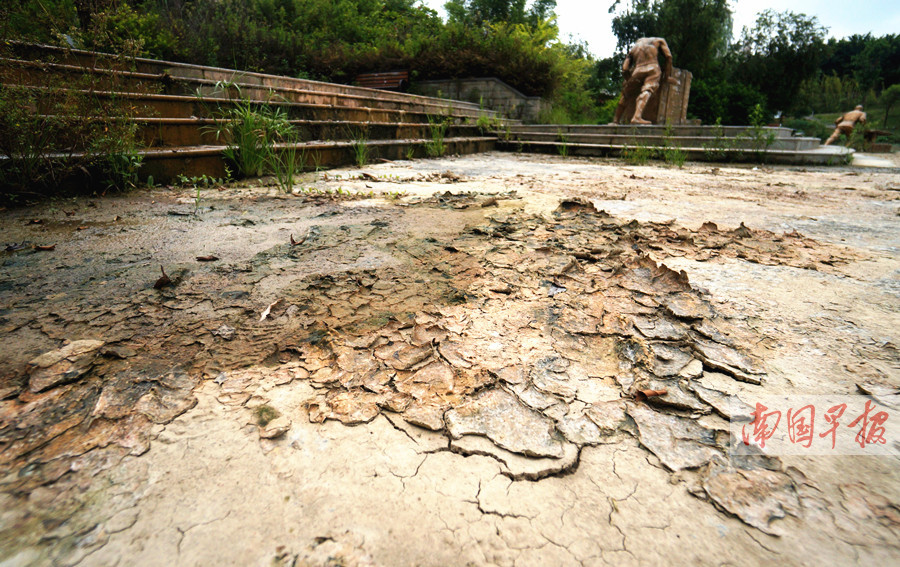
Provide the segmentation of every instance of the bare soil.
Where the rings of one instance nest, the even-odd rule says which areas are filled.
[[[900,561],[900,470],[897,456],[848,456],[729,455],[729,421],[749,417],[755,396],[876,392],[879,403],[899,421],[900,168],[810,168],[697,164],[630,166],[619,161],[492,153],[308,174],[294,196],[252,182],[212,188],[161,188],[112,197],[67,200],[0,212],[4,243],[0,294],[0,565],[635,565],[892,564]]]

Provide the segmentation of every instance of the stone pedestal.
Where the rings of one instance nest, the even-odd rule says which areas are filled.
[[[652,95],[643,112],[643,118],[649,121],[653,124],[664,125],[668,122],[673,125],[686,124],[686,118],[692,73],[686,70],[675,68],[672,75],[676,80],[676,84],[671,84],[665,79],[661,80],[660,86]],[[634,114],[635,100],[629,100],[621,119],[621,123],[628,124]]]

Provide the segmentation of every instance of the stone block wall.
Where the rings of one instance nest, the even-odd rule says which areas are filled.
[[[484,108],[498,111],[510,118],[523,120],[525,122],[536,122],[542,107],[542,99],[538,97],[529,97],[499,79],[491,77],[487,78],[453,79],[443,80],[421,81],[414,83],[411,89],[418,94],[471,102],[482,104]]]

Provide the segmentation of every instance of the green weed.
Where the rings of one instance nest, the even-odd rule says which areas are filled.
[[[662,157],[666,163],[677,166],[679,168],[683,167],[686,160],[687,154],[677,144],[674,139],[674,129],[671,123],[667,121],[664,136],[664,147],[662,150]]]
[[[293,192],[295,175],[302,172],[306,165],[306,152],[299,144],[299,139],[290,134],[284,139],[284,143],[278,147],[273,147],[268,157],[268,166],[275,176],[279,188],[282,193],[288,194]]]
[[[274,144],[294,135],[294,130],[283,109],[242,101],[229,108],[216,112],[217,124],[205,130],[215,134],[217,140],[224,139],[229,146],[223,151],[226,159],[235,164],[239,175],[246,177],[263,175],[270,164]]]
[[[280,413],[274,408],[266,404],[264,404],[255,408],[253,411],[254,416],[258,425],[264,427],[269,423],[280,416]]]
[[[724,131],[721,122],[721,118],[717,118],[713,128],[713,140],[703,144],[704,152],[706,159],[712,161],[723,161],[728,156],[728,151],[731,147],[730,141],[724,136]]]
[[[569,141],[568,135],[563,132],[562,129],[557,129],[557,139],[558,141],[557,150],[560,156],[565,157],[569,156],[568,139]]]
[[[751,148],[758,162],[763,163],[766,161],[767,153],[769,147],[775,141],[775,133],[770,130],[766,127],[767,120],[763,109],[760,104],[756,104],[750,114],[751,127],[746,133],[740,136],[748,134]]]
[[[434,117],[428,116],[431,138],[425,145],[426,153],[429,157],[442,157],[446,151],[444,139],[452,118],[448,117]]]
[[[622,151],[622,156],[629,165],[645,165],[654,155],[654,150],[646,145],[639,143],[633,146],[625,145]]]
[[[368,134],[363,128],[351,134],[352,141],[351,146],[355,163],[359,167],[363,167],[369,163],[370,155],[370,148],[368,144]]]

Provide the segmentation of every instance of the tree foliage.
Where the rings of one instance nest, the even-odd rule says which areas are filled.
[[[613,19],[612,26],[618,41],[617,48],[621,51],[626,51],[641,37],[664,37],[675,57],[675,66],[689,70],[695,74],[702,75],[713,68],[717,60],[727,52],[732,32],[732,17],[727,0],[634,0],[624,13],[616,15]],[[618,4],[617,0],[611,7],[611,12]]]
[[[884,116],[882,126],[886,127],[891,110],[900,100],[900,83],[892,85],[883,91],[881,97],[880,101],[884,106]]]
[[[826,29],[819,25],[817,18],[787,11],[781,12],[766,10],[758,15],[755,27],[742,30],[741,39],[735,47],[733,64],[735,73],[739,72],[745,83],[756,88],[767,97],[770,110],[790,110],[803,81],[817,74],[826,54],[825,43]]]

